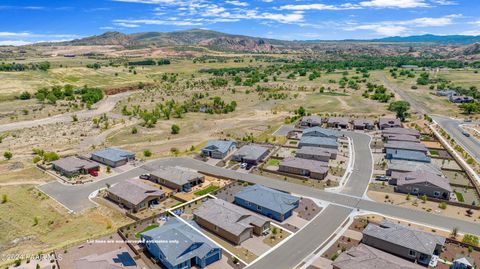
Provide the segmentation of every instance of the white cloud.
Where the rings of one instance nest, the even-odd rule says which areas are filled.
[[[318,3],[314,4],[304,4],[294,5],[292,4],[279,7],[280,10],[334,10],[351,9],[355,9],[356,7],[352,5],[348,4],[340,6],[328,5]]]
[[[201,22],[197,22],[185,20],[181,21],[175,20],[168,20],[148,19],[144,19],[142,20],[116,20],[115,19],[114,24],[120,24],[118,23],[137,25],[137,24],[154,25],[168,25],[185,26],[189,26],[202,25],[202,23]]]
[[[236,6],[241,6],[245,7],[250,5],[246,2],[242,2],[237,0],[231,0],[229,1],[225,1],[225,3]]]
[[[21,46],[31,44],[32,42],[25,41],[21,40],[4,40],[0,41],[0,46]]]
[[[122,22],[118,22],[113,24],[115,24],[115,25],[128,28],[135,28],[140,26],[141,25],[130,23]]]
[[[429,7],[429,3],[428,5],[424,0],[371,0],[367,1],[363,1],[358,4],[363,7],[385,8],[414,8],[425,7]]]
[[[389,25],[379,24],[366,24],[357,26],[353,27],[347,28],[344,29],[348,31],[365,30],[371,30],[382,36],[396,36],[404,34],[407,29],[406,27],[402,26]]]
[[[77,38],[78,36],[79,35],[65,34],[39,34],[27,32],[0,32],[0,38],[7,37],[13,37],[32,38],[58,38],[62,39]]]
[[[470,30],[464,31],[459,34],[463,35],[478,36],[480,36],[480,29],[476,30]]]

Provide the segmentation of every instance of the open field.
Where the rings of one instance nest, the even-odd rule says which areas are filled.
[[[0,205],[0,244],[2,253],[14,253],[35,254],[41,251],[45,252],[49,250],[57,249],[77,242],[101,235],[114,232],[116,228],[129,222],[129,220],[118,212],[102,207],[90,210],[82,214],[76,215],[71,215],[57,203],[38,191],[34,186],[10,186],[8,187],[0,187],[0,195],[6,195],[7,201]]]

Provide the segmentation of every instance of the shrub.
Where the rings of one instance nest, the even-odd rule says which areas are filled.
[[[145,157],[149,157],[152,156],[152,152],[151,151],[147,149],[146,151],[145,149],[143,153]]]
[[[178,134],[180,130],[180,127],[178,125],[174,124],[171,126],[171,133],[174,134]]]
[[[441,209],[446,209],[447,208],[447,204],[445,202],[442,202],[437,206]]]
[[[13,154],[9,151],[4,152],[4,155],[3,155],[6,160],[10,160],[13,156]]]

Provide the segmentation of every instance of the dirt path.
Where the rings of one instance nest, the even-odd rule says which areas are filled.
[[[80,119],[90,118],[99,115],[110,112],[115,106],[117,102],[126,97],[134,93],[135,92],[126,92],[115,95],[107,96],[106,98],[95,105],[93,107],[91,110],[84,110],[76,112],[71,112],[58,115],[46,118],[11,123],[0,125],[0,132],[2,132],[20,129],[43,125],[51,124],[55,123],[68,122],[72,121],[72,116],[75,115]]]
[[[382,74],[378,76],[379,80],[384,84],[386,88],[390,90],[400,97],[402,99],[410,103],[411,108],[413,112],[417,112],[423,114],[428,114],[424,106],[418,104],[416,100],[409,95],[405,90],[401,89],[396,85],[389,80],[383,72]]]

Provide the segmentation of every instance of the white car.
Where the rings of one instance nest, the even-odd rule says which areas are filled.
[[[247,163],[241,163],[240,168],[244,169],[249,165]]]

